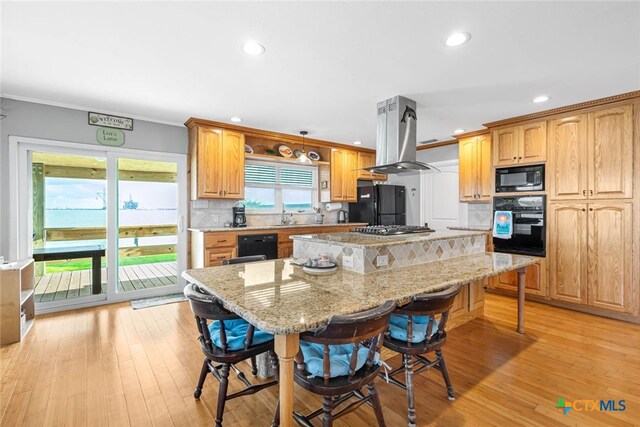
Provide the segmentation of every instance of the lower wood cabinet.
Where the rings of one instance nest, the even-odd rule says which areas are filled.
[[[237,257],[237,250],[234,246],[233,248],[229,247],[230,248],[225,248],[205,249],[205,267],[217,266],[221,265],[222,261],[223,260]]]
[[[549,240],[548,256],[549,264],[549,295],[551,299],[590,306],[596,308],[625,313],[630,312],[632,277],[632,202],[599,202],[597,203],[551,203],[548,212]]]
[[[546,274],[546,262],[545,258],[540,258],[539,263],[528,266],[525,271],[525,293],[527,294],[547,297]],[[510,271],[494,277],[489,280],[489,285],[491,288],[517,292],[518,286],[518,275],[517,271]]]

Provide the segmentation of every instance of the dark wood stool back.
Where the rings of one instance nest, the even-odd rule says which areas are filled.
[[[323,395],[323,407],[306,416],[294,412],[294,418],[302,425],[309,426],[312,418],[324,413],[323,426],[331,426],[333,420],[355,409],[362,404],[368,402],[373,406],[379,425],[385,426],[382,411],[374,382],[380,368],[375,359],[383,343],[390,316],[395,307],[395,303],[390,301],[373,309],[351,315],[333,316],[325,327],[300,334],[300,340],[321,345],[323,349],[322,377],[310,376],[301,350],[295,358],[296,363],[295,382],[312,393]],[[330,345],[353,344],[347,375],[331,378]],[[357,370],[358,351],[363,346],[368,348],[366,360],[361,368]],[[358,399],[334,415],[334,408],[354,397]],[[366,384],[370,393],[365,396],[360,390]]]
[[[234,364],[248,359],[252,360],[252,371],[255,376],[255,356],[263,353],[268,352],[277,378],[278,366],[277,358],[273,350],[273,340],[252,346],[255,328],[249,323],[244,341],[244,348],[239,350],[231,350],[228,345],[227,338],[227,333],[224,321],[242,319],[238,315],[225,309],[220,301],[205,288],[201,287],[196,284],[190,283],[184,288],[184,294],[188,299],[195,317],[202,351],[205,356],[198,384],[194,393],[194,398],[199,399],[203,386],[208,374],[211,373],[220,383],[217,400],[217,409],[215,421],[215,427],[221,427],[225,404],[229,400],[239,397],[252,394],[271,386],[276,385],[277,381],[254,385],[250,383],[244,374]],[[236,377],[246,386],[243,390],[227,395],[228,379],[231,369],[236,372]],[[218,322],[220,337],[220,346],[216,345],[212,338],[209,324],[214,321]],[[277,408],[272,425],[279,425]],[[211,363],[215,361],[218,365]]]
[[[403,355],[402,365],[387,374],[388,381],[406,390],[408,405],[408,426],[416,427],[416,418],[414,396],[413,375],[434,368],[440,371],[445,382],[449,400],[455,400],[455,396],[441,348],[446,341],[446,333],[445,329],[450,310],[456,296],[461,292],[461,285],[455,285],[442,291],[415,296],[411,302],[395,310],[393,315],[407,315],[406,334],[406,339],[403,340],[391,337],[389,332],[385,337],[384,346]],[[415,316],[428,316],[425,337],[423,341],[415,343],[411,342],[413,334]],[[401,372],[406,376],[404,384],[394,377]],[[436,358],[430,361],[425,355],[435,351]],[[439,314],[440,318],[436,319]]]

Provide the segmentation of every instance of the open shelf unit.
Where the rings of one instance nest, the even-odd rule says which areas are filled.
[[[33,324],[35,316],[34,285],[34,261],[31,259],[12,262],[0,266],[0,345],[10,344],[21,341]],[[21,315],[24,310],[26,323],[21,323]]]

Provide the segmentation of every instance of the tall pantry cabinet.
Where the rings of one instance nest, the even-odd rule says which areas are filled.
[[[633,163],[634,155],[634,110],[639,104],[631,104],[598,109],[587,113],[549,120],[547,178],[549,199],[548,220],[548,261],[550,298],[600,309],[629,314],[634,308],[633,254],[634,212],[634,174]]]

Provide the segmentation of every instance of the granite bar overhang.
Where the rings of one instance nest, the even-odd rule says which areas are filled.
[[[371,235],[353,232],[321,234],[296,235],[290,237],[294,241],[293,250],[293,257],[300,259],[314,258],[322,254],[330,254],[337,264],[344,269],[363,274],[415,265],[477,253],[484,252],[486,244],[486,233],[475,231],[446,230],[437,232],[389,236]]]

